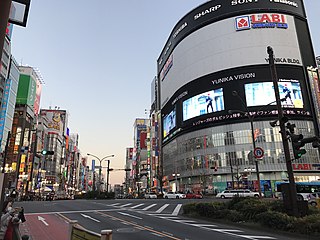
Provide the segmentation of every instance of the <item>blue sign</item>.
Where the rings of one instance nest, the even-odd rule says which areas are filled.
[[[92,163],[92,171],[95,171],[95,160],[93,158]]]

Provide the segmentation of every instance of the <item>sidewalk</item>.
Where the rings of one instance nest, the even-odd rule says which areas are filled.
[[[20,224],[20,230],[21,236],[25,235],[29,235],[29,240],[47,240],[68,239],[69,231],[69,224],[63,219],[59,216],[52,214],[47,214],[31,215],[25,214],[26,222]]]

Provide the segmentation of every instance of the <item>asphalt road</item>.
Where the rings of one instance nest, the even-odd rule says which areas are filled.
[[[258,230],[245,228],[240,225],[211,222],[187,217],[183,215],[182,205],[188,202],[195,201],[208,201],[207,199],[199,200],[173,199],[175,200],[157,199],[118,199],[114,200],[74,200],[43,202],[16,202],[14,206],[24,206],[27,220],[26,225],[21,226],[22,230],[26,230],[31,235],[33,240],[44,240],[57,239],[53,234],[59,231],[67,237],[68,233],[68,220],[77,220],[80,225],[89,230],[98,233],[102,230],[113,230],[112,238],[115,240],[139,240],[144,239],[151,240],[155,239],[194,240],[200,240],[213,239],[217,240],[242,239],[279,239],[283,240],[304,239],[300,236],[296,236],[280,235],[271,231]]]

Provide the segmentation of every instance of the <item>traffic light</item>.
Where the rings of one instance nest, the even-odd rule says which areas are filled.
[[[303,138],[303,135],[301,134],[291,134],[291,139],[293,151],[294,157],[296,159],[298,159],[302,157],[302,155],[306,154],[306,150],[302,148],[305,144],[306,143]]]
[[[54,151],[43,150],[42,149],[41,154],[46,155],[54,155]]]

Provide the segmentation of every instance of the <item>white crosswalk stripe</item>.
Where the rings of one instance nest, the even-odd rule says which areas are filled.
[[[128,203],[120,206],[118,206],[122,208],[125,207],[132,205],[132,203]]]
[[[142,209],[144,211],[145,211],[157,205],[158,204],[152,204]]]
[[[133,209],[134,209],[144,205],[144,203],[142,203],[137,205],[132,207],[130,208]]]
[[[177,216],[182,206],[182,204],[178,204],[172,213],[172,215]]]
[[[156,211],[156,213],[160,213],[171,204],[166,204],[164,205]]]

